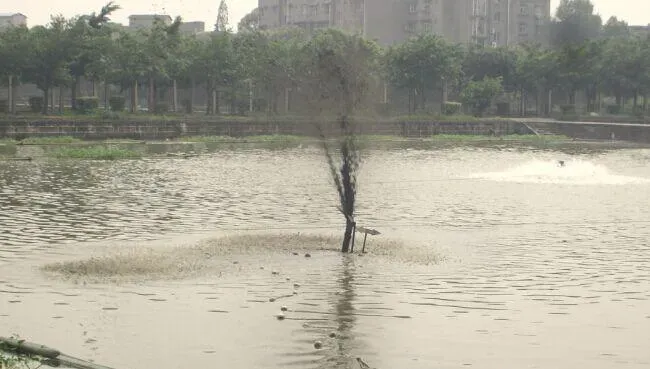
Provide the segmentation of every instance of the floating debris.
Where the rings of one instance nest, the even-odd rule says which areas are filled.
[[[322,342],[317,340],[317,341],[314,342],[314,348],[317,349],[321,349],[323,347],[323,343]]]
[[[281,309],[281,311],[285,312],[289,310],[288,309],[287,306],[282,306]]]
[[[337,336],[338,335],[334,332],[333,332],[329,334],[329,337],[332,338],[336,338]]]
[[[276,315],[276,319],[279,320],[283,320],[285,319],[285,315],[284,313],[280,313]]]
[[[305,255],[306,258],[310,258],[311,256],[311,254],[307,253]]]

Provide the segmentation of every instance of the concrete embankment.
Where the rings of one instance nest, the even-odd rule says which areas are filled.
[[[87,140],[98,139],[124,139],[157,140],[187,136],[220,136],[241,137],[255,135],[291,135],[315,137],[319,135],[319,125],[327,135],[334,135],[339,131],[337,122],[318,123],[311,120],[278,121],[272,120],[216,120],[196,119],[190,118],[151,120],[97,120],[81,118],[72,119],[24,118],[17,118],[0,120],[0,138],[22,139],[26,137],[69,136]],[[478,121],[456,121],[450,122],[419,120],[376,121],[368,120],[358,122],[356,126],[359,134],[372,135],[386,135],[415,138],[428,137],[439,134],[505,135],[531,133],[523,123],[508,119],[487,119]]]

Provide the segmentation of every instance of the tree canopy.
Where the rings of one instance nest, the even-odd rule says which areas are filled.
[[[393,99],[393,104],[412,112],[439,108],[441,99],[493,95],[542,96],[551,90],[565,95],[571,105],[577,92],[583,92],[592,101],[602,94],[614,97],[619,105],[627,99],[637,99],[650,93],[650,36],[633,35],[627,24],[612,16],[604,25],[589,0],[562,0],[553,23],[553,43],[549,46],[527,44],[503,47],[465,46],[451,43],[438,36],[427,34],[418,35],[403,43],[385,48],[359,36],[331,30],[310,33],[297,27],[263,31],[258,28],[258,13],[254,11],[239,22],[240,33],[233,33],[228,26],[227,5],[223,0],[215,31],[198,35],[182,33],[180,17],[170,24],[157,21],[147,29],[133,30],[110,24],[111,13],[119,7],[111,2],[97,12],[72,18],[53,17],[48,25],[30,28],[10,27],[0,33],[0,85],[7,85],[8,76],[23,83],[33,83],[47,95],[53,87],[70,89],[75,100],[78,81],[84,79],[113,85],[123,92],[146,88],[150,111],[171,86],[183,88],[203,86],[208,97],[226,97],[234,107],[242,105],[270,113],[283,112],[295,99],[294,110],[311,109],[309,101],[328,100],[332,109],[337,106],[333,94],[337,73],[327,67],[344,65],[354,74],[343,76],[353,85],[356,77],[368,86],[353,86],[367,91],[365,105],[376,109],[377,102]],[[385,81],[387,89],[379,88]]]

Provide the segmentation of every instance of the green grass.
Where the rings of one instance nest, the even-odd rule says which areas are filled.
[[[53,156],[59,158],[83,159],[104,160],[109,160],[128,159],[139,158],[142,156],[140,152],[119,148],[108,148],[100,146],[91,146],[93,147],[65,148],[59,149],[53,152]]]
[[[180,137],[178,141],[187,142],[205,142],[228,143],[240,143],[253,142],[251,143],[277,142],[296,143],[311,139],[308,137],[289,135],[256,135],[254,136],[239,137],[221,136],[196,136]]]
[[[82,142],[82,140],[74,137],[68,136],[49,136],[45,137],[29,137],[24,139],[19,142],[27,145],[39,145],[58,144],[62,144],[77,143]]]
[[[518,135],[516,134],[500,136],[474,135],[446,134],[432,136],[431,139],[437,141],[517,141],[538,142],[561,141],[569,140],[569,137],[560,135],[551,135],[539,136],[531,134]]]

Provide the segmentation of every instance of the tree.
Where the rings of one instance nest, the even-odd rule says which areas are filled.
[[[98,14],[94,13],[85,16],[79,17],[70,31],[71,42],[77,47],[77,55],[75,55],[69,66],[69,71],[73,79],[71,94],[71,105],[73,110],[76,110],[76,100],[79,83],[81,78],[89,76],[93,78],[106,77],[108,64],[106,62],[112,30],[106,26],[110,20],[110,15],[115,11],[121,8],[111,1],[102,8]]]
[[[228,8],[226,0],[221,0],[218,10],[217,20],[215,24],[214,30],[217,32],[229,32],[229,19]]]
[[[173,23],[168,25],[159,19],[155,20],[153,26],[149,29],[142,31],[141,36],[146,39],[144,54],[146,61],[146,73],[149,81],[148,96],[148,112],[156,112],[157,108],[157,96],[156,81],[169,81],[168,60],[173,56],[171,51],[178,47],[179,39],[179,31],[182,19],[177,16]]]
[[[481,81],[470,81],[460,94],[461,102],[466,106],[471,107],[473,113],[478,116],[482,116],[491,105],[496,97],[501,94],[503,89],[501,77],[494,78],[490,77],[484,77]]]
[[[37,26],[31,29],[29,33],[29,38],[30,50],[28,51],[29,57],[25,67],[25,75],[27,80],[36,84],[37,87],[42,90],[44,95],[43,104],[43,114],[47,114],[48,110],[49,94],[51,88],[65,81],[68,77],[67,70],[76,46],[74,42],[69,36],[69,32],[74,22],[59,16],[60,17],[53,17],[47,26]]]
[[[546,96],[552,88],[558,84],[557,74],[558,68],[556,55],[553,50],[543,48],[539,45],[523,45],[519,48],[516,69],[516,87],[528,93],[535,94],[539,112],[540,96]],[[546,114],[550,113],[551,105],[546,105]]]
[[[409,89],[409,99],[413,104],[409,106],[409,111],[415,111],[419,105],[416,97],[419,97],[420,106],[423,110],[426,105],[426,95],[441,85],[443,78],[454,79],[459,73],[460,50],[455,46],[448,43],[438,36],[432,35],[420,35],[388,50],[386,58],[387,77],[393,86]]]
[[[574,45],[579,44],[591,39],[597,38],[601,32],[602,20],[600,16],[594,13],[594,6],[590,0],[562,0],[557,9],[555,19],[552,25],[552,37],[554,45],[559,46],[570,44]]]
[[[120,31],[112,44],[107,54],[109,66],[107,77],[109,81],[120,86],[122,92],[128,88],[130,91],[131,102],[130,106],[131,112],[136,112],[138,105],[138,82],[143,79],[146,73],[147,58],[145,54],[145,39],[138,34],[134,35],[126,31]]]
[[[631,32],[629,26],[626,21],[618,20],[616,16],[611,16],[603,27],[602,34],[604,38],[627,38],[631,36]]]
[[[339,197],[339,211],[345,216],[346,224],[341,251],[346,252],[352,251],[351,245],[356,225],[355,218],[355,211],[357,187],[357,175],[360,163],[360,156],[356,140],[352,116],[356,108],[362,101],[369,87],[369,82],[372,78],[370,71],[378,56],[378,49],[376,45],[357,36],[350,36],[336,30],[328,30],[320,32],[304,46],[306,84],[315,114],[336,114],[340,133],[340,145],[339,150],[340,160],[336,160],[326,138],[324,130],[320,127],[322,142],[332,178]]]
[[[25,66],[29,59],[29,51],[31,47],[29,40],[29,31],[25,26],[19,27],[11,27],[0,33],[0,85],[6,84],[8,88],[8,97],[7,106],[8,112],[14,112],[15,103],[14,88],[15,84],[20,80],[25,70]]]
[[[243,17],[238,24],[238,32],[242,33],[243,32],[254,32],[259,31],[259,16],[260,18],[259,8],[256,8]]]

